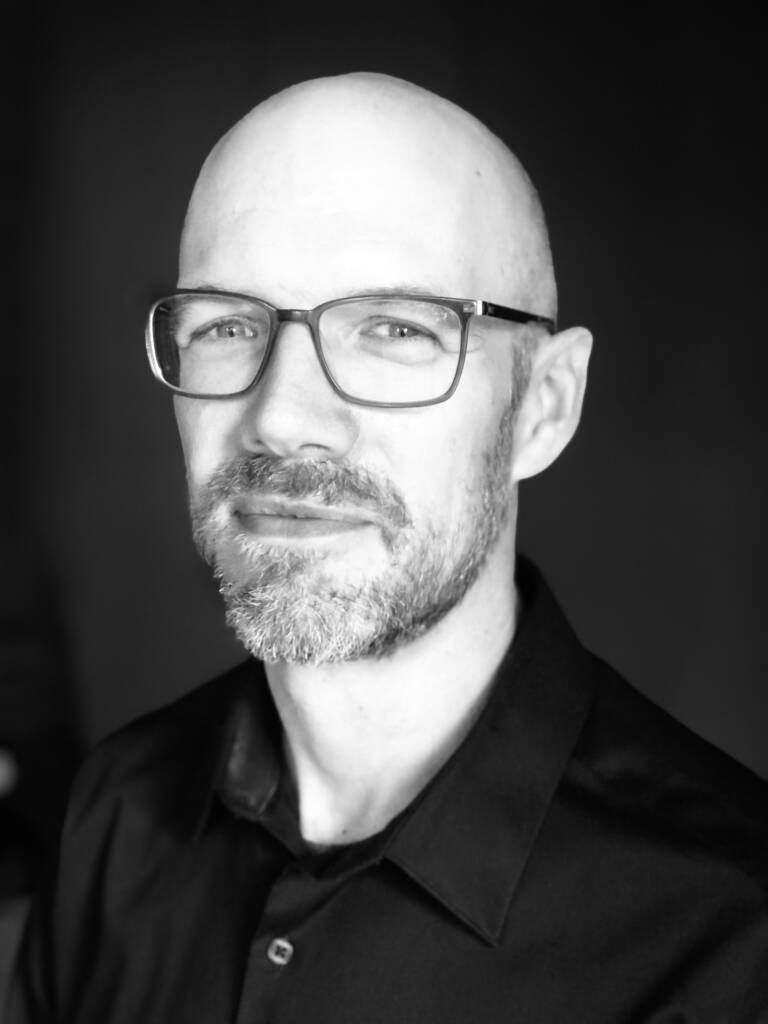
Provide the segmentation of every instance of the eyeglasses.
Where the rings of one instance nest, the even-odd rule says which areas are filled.
[[[282,323],[304,323],[309,327],[318,360],[333,390],[347,401],[360,405],[392,408],[425,406],[446,401],[457,389],[466,357],[470,318],[482,315],[521,324],[538,323],[552,333],[556,327],[552,319],[485,301],[394,293],[361,295],[329,301],[310,309],[279,309],[260,299],[245,294],[193,289],[177,291],[151,305],[146,332],[147,354],[155,377],[177,394],[206,400],[241,395],[257,385],[266,369]]]

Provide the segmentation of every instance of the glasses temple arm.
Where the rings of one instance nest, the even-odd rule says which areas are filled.
[[[524,324],[529,323],[539,323],[547,327],[553,334],[556,330],[556,321],[552,318],[546,317],[497,304],[480,300],[478,304],[477,314]]]

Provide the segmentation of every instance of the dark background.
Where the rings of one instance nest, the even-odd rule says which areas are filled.
[[[696,730],[762,774],[768,775],[766,664],[763,621],[768,611],[764,486],[766,343],[763,314],[765,31],[733,9],[683,19],[668,6],[623,11],[622,18],[476,5],[462,10],[377,7],[338,9],[190,3],[119,6],[100,18],[73,4],[20,5],[6,22],[7,128],[2,139],[7,299],[4,303],[2,570],[0,578],[0,737],[22,763],[13,819],[37,835],[50,836],[62,792],[83,749],[124,721],[189,689],[242,657],[223,624],[217,596],[189,541],[183,472],[170,399],[150,377],[142,347],[146,303],[175,284],[178,232],[198,167],[215,140],[254,104],[283,86],[319,75],[363,69],[399,74],[448,97],[478,115],[518,153],[540,189],[549,218],[561,294],[561,322],[588,325],[597,336],[583,424],[574,444],[551,470],[522,488],[521,545],[543,567],[585,643],[617,666],[632,682]]]

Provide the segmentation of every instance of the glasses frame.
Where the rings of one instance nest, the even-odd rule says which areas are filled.
[[[216,400],[242,396],[257,386],[266,372],[282,323],[305,323],[309,328],[317,358],[328,382],[336,394],[352,404],[378,408],[416,408],[439,404],[449,399],[456,392],[462,373],[466,357],[471,317],[484,316],[520,324],[541,324],[550,334],[556,331],[556,322],[551,318],[479,299],[463,299],[408,292],[389,292],[361,294],[327,301],[311,309],[279,308],[254,295],[209,289],[179,289],[153,302],[149,311],[145,335],[147,353],[152,372],[156,379],[175,394],[193,399]],[[358,398],[346,392],[335,380],[325,360],[320,339],[319,317],[330,308],[360,301],[381,299],[410,301],[419,300],[441,304],[458,314],[461,324],[461,339],[457,368],[449,388],[438,397],[415,402],[386,402]],[[168,382],[163,376],[157,356],[154,335],[154,315],[160,305],[177,297],[194,295],[230,298],[258,303],[269,313],[270,329],[263,361],[254,378],[246,387],[234,392],[223,394],[189,392]]]

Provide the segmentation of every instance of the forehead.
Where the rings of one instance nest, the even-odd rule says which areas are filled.
[[[508,225],[506,213],[496,200],[493,176],[481,138],[464,138],[460,145],[448,126],[439,120],[378,113],[363,117],[334,110],[333,115],[283,125],[273,117],[260,122],[243,138],[225,139],[204,168],[190,207],[181,249],[180,284],[189,285],[205,281],[235,290],[255,291],[281,302],[318,301],[370,287],[390,287],[409,282],[420,289],[439,293],[472,296],[489,289]]]
[[[468,256],[455,231],[430,231],[415,218],[399,227],[391,221],[381,220],[372,231],[347,221],[345,230],[340,230],[340,218],[324,225],[318,217],[305,220],[293,212],[250,210],[215,228],[201,245],[187,251],[179,272],[182,287],[209,284],[223,289],[258,294],[278,304],[309,305],[358,292],[401,289],[430,293],[472,297],[480,286],[476,265]]]

